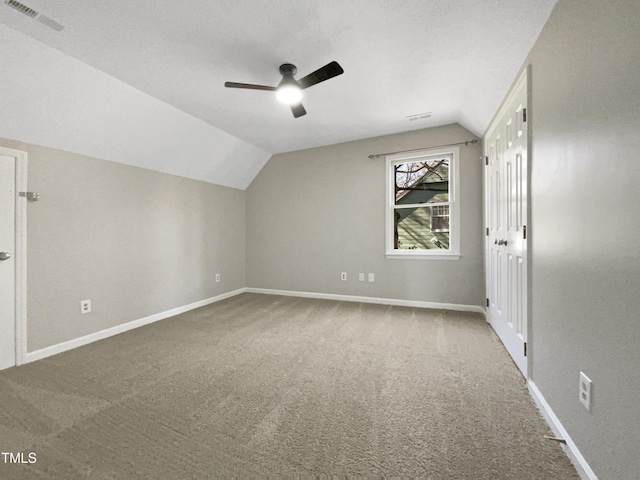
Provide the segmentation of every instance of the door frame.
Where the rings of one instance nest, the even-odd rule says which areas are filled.
[[[25,364],[27,351],[27,198],[19,196],[19,192],[27,192],[27,173],[28,155],[26,151],[7,148],[0,145],[0,154],[15,158],[15,221],[14,225],[15,247],[15,347],[16,356],[14,364],[19,365]]]
[[[533,329],[532,294],[532,226],[531,177],[533,156],[532,145],[532,69],[530,62],[519,71],[484,133],[483,138],[483,144],[496,119],[501,115],[514,90],[524,78],[526,85],[527,118],[525,127],[527,132],[527,143],[526,147],[527,161],[527,202],[526,206],[527,224],[526,249],[527,253],[526,296],[525,312],[527,316],[526,321],[527,334],[526,343],[526,370],[525,381],[531,379],[534,335]],[[491,281],[489,277],[491,271],[488,267],[490,246],[488,236],[485,236],[484,254],[485,258],[485,291],[487,299],[490,299]],[[484,199],[484,228],[489,227],[489,195],[487,183],[487,170],[485,169],[483,175]],[[485,312],[487,320],[489,323],[489,306],[487,305]],[[483,149],[483,163],[485,157]]]

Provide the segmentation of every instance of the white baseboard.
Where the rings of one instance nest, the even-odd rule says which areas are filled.
[[[264,294],[323,299],[354,302],[377,304],[402,306],[424,308],[474,312],[486,315],[484,310],[481,306],[442,303],[419,301],[394,299],[371,297],[321,293],[280,290],[257,288],[246,288],[246,292]]]
[[[576,469],[582,480],[598,480],[597,477],[570,437],[568,433],[543,396],[533,381],[529,380],[528,387],[530,394],[534,400],[546,421],[555,435],[566,440],[566,444],[563,448]]]
[[[137,328],[204,306],[220,301],[245,292],[246,288],[242,288],[203,300],[162,312],[136,320],[122,324],[87,335],[35,351],[26,353],[26,363],[32,362],[82,346]]]

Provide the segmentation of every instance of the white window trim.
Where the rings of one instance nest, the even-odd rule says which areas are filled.
[[[459,191],[460,179],[459,170],[460,156],[459,147],[452,147],[428,149],[412,152],[386,156],[386,187],[385,230],[386,246],[385,257],[389,259],[421,259],[456,260],[460,258],[460,196]],[[392,164],[400,162],[406,163],[420,160],[422,158],[440,155],[451,155],[451,162],[449,168],[449,177],[450,181],[449,190],[450,220],[449,242],[450,248],[446,250],[398,250],[394,249],[393,215],[395,203],[395,179],[392,173]]]

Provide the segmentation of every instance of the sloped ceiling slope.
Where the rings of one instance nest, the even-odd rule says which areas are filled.
[[[128,85],[100,71],[0,24],[0,109],[2,116],[0,123],[0,137],[13,139],[208,182],[244,190],[272,155],[267,152]]]
[[[262,159],[266,153],[278,153],[457,122],[475,134],[481,136],[551,12],[556,0],[255,0],[192,0],[188,2],[108,0],[67,0],[63,2],[21,0],[25,4],[65,27],[59,32],[0,3],[1,22],[120,81],[149,96],[163,102],[215,129],[216,136],[225,132],[255,149],[253,159]],[[344,67],[345,74],[305,91],[303,102],[309,114],[295,120],[286,106],[278,103],[272,92],[225,89],[224,81],[277,85],[281,78],[277,70],[281,63],[295,63],[301,77],[334,59]],[[431,111],[427,120],[408,123],[404,117]],[[263,160],[251,160],[247,169],[257,174]],[[194,166],[194,173],[207,168]]]

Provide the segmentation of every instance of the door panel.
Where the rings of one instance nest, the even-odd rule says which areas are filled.
[[[486,253],[487,264],[488,320],[525,377],[527,373],[525,346],[527,339],[527,251],[524,230],[527,220],[527,162],[528,140],[525,117],[527,94],[527,85],[525,72],[490,127],[484,140],[486,161],[485,190],[487,194],[485,201],[486,223],[488,229]]]
[[[15,190],[15,158],[10,156],[0,154],[0,298],[0,370],[16,365],[15,316],[15,201],[16,197]]]

